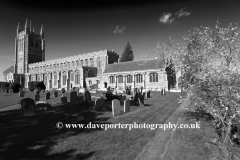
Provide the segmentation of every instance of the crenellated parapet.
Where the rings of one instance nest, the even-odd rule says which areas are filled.
[[[73,68],[73,69],[77,67],[84,66],[99,67],[103,68],[107,62],[107,55],[108,51],[107,49],[105,50],[97,51],[93,52],[76,55],[72,56],[66,57],[40,62],[29,64],[28,69],[29,67],[29,73],[44,72],[45,72],[48,70],[54,71],[55,70],[60,70],[66,68]],[[99,65],[99,63],[100,62],[104,65]]]

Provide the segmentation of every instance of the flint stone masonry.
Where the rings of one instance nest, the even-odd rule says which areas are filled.
[[[112,102],[112,115],[115,116],[119,114],[120,114],[120,101],[116,99],[115,98]]]

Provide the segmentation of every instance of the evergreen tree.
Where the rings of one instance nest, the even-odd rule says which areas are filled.
[[[115,62],[118,62],[119,56],[118,54],[113,51],[109,51],[108,54],[108,64],[111,64]]]
[[[133,61],[134,57],[133,50],[132,52],[132,47],[131,47],[129,42],[127,42],[127,44],[124,49],[124,51],[121,56],[120,61],[121,62]]]

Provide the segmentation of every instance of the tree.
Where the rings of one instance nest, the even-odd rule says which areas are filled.
[[[239,88],[240,80],[239,72],[240,62],[240,43],[239,30],[237,25],[233,26],[231,23],[227,28],[220,28],[220,24],[218,21],[214,29],[208,27],[196,28],[190,31],[189,35],[184,38],[186,42],[186,46],[182,46],[172,41],[167,45],[160,45],[164,52],[165,57],[171,58],[174,64],[174,68],[181,71],[181,75],[182,87],[192,95],[190,99],[192,110],[201,110],[210,114],[214,117],[214,124],[216,128],[215,132],[217,133],[216,141],[215,145],[218,146],[222,153],[224,159],[232,159],[231,146],[235,140],[239,140],[239,136],[233,128],[233,121],[239,121],[240,105],[240,92]]]
[[[133,50],[132,52],[132,47],[131,47],[129,42],[126,43],[128,44],[124,47],[124,51],[121,56],[120,61],[121,62],[133,61],[134,57]]]
[[[118,54],[113,51],[109,51],[108,54],[108,64],[111,64],[115,62],[118,62],[119,56]]]

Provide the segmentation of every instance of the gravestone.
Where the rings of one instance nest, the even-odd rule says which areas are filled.
[[[83,104],[84,102],[84,94],[80,92],[79,94],[78,92],[78,102],[79,104]]]
[[[58,97],[58,92],[56,91],[52,92],[54,93],[54,97]]]
[[[13,89],[9,89],[9,93],[13,93]]]
[[[148,90],[147,93],[147,98],[150,98],[150,90]]]
[[[73,91],[70,93],[70,107],[72,107],[76,106],[78,101],[77,92]]]
[[[22,110],[23,115],[26,116],[31,116],[35,115],[35,103],[33,99],[29,98],[25,98],[20,101],[20,105]]]
[[[121,97],[121,103],[123,104],[126,99],[127,99],[125,95]]]
[[[40,95],[38,94],[36,96],[35,94],[35,99],[33,100],[38,101],[40,100]]]
[[[65,96],[66,97],[61,97],[61,102],[62,104],[69,103],[67,101],[67,97]]]
[[[128,99],[127,98],[124,102],[124,113],[130,112],[130,100]]]
[[[90,103],[91,103],[91,96],[89,91],[85,91],[85,102]]]
[[[146,98],[146,92],[143,92],[142,96],[143,100]]]
[[[45,98],[46,99],[50,99],[50,92],[47,92]]]
[[[97,99],[95,102],[94,110],[97,111],[103,110],[102,109],[103,100],[101,99]]]
[[[19,93],[19,97],[24,97],[25,93],[24,91],[20,91]]]
[[[137,101],[138,100],[139,94],[141,92],[135,92],[134,99],[134,101]]]
[[[62,97],[67,97],[66,92],[64,92],[63,94],[62,92]]]
[[[120,113],[120,101],[118,99],[114,99],[113,101],[112,99],[112,112],[113,116],[114,116]]]

